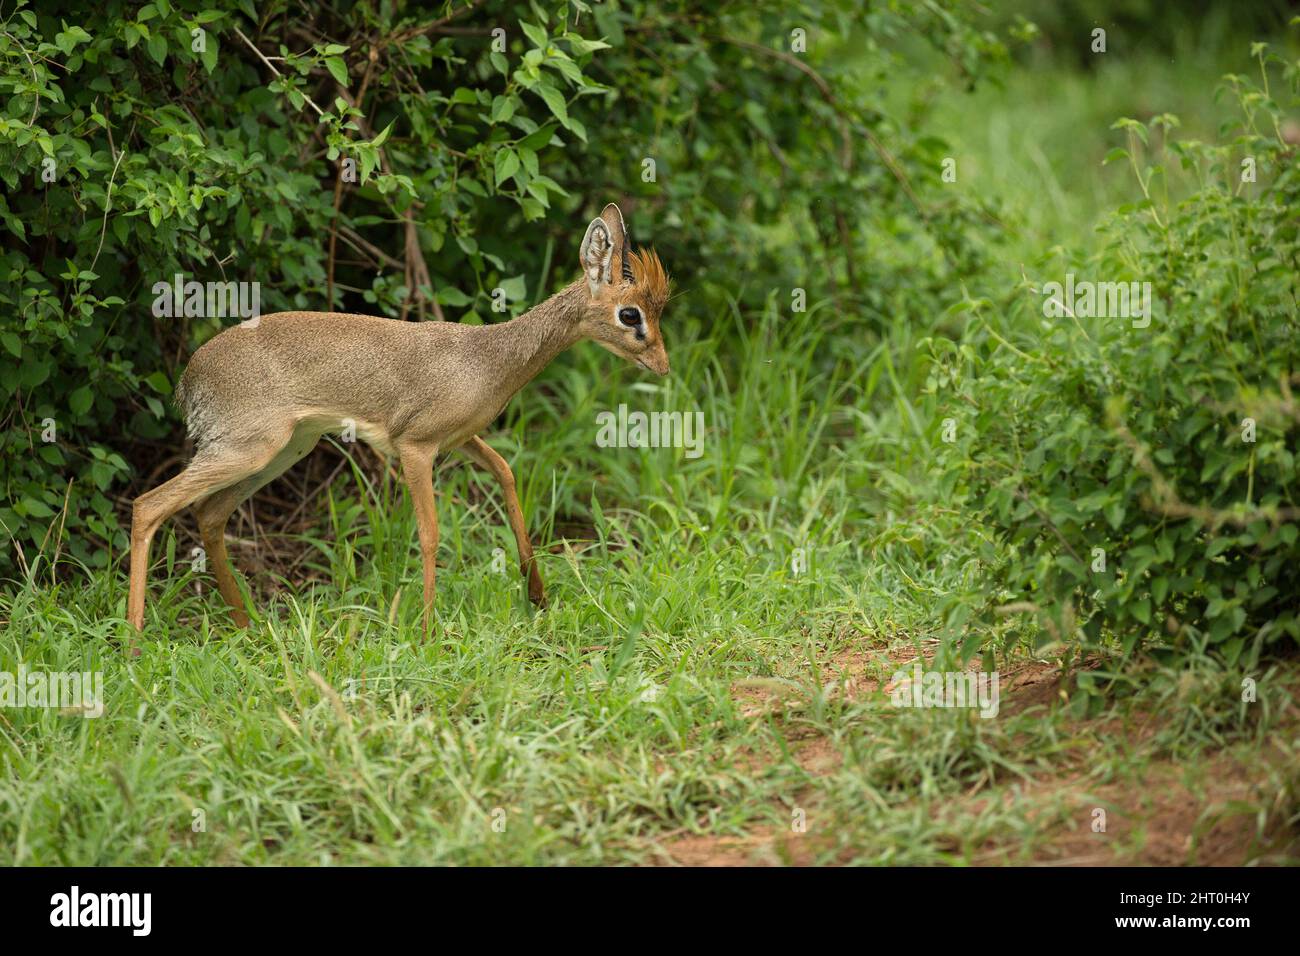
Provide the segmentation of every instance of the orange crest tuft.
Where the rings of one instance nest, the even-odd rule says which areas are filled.
[[[668,301],[670,290],[670,279],[656,252],[652,250],[636,250],[629,256],[629,262],[634,279],[636,294],[642,299],[647,311],[657,317]]]

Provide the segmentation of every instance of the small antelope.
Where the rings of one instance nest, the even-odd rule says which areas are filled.
[[[197,451],[185,471],[138,497],[133,503],[128,621],[138,631],[143,630],[150,543],[163,521],[192,504],[220,592],[240,627],[249,623],[223,541],[230,514],[245,500],[307,454],[325,433],[354,425],[356,435],[387,455],[397,455],[416,515],[423,565],[425,632],[434,598],[439,533],[432,482],[434,457],[440,452],[458,448],[499,481],[532,603],[545,607],[545,596],[509,464],[478,436],[517,392],[561,352],[585,338],[661,376],[669,372],[669,361],[658,323],[669,294],[669,279],[655,252],[631,251],[620,210],[612,203],[589,224],[579,250],[583,277],[521,316],[497,325],[473,326],[450,322],[413,323],[352,314],[291,312],[263,316],[256,325],[229,327],[198,349],[176,388],[176,397]]]

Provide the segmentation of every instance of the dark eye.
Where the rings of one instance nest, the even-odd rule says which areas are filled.
[[[635,327],[641,324],[642,320],[642,316],[640,310],[634,307],[622,307],[618,313],[618,319],[624,325],[630,327]]]

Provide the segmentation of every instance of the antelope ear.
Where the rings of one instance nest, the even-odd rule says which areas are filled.
[[[592,294],[595,295],[603,284],[608,284],[612,278],[613,253],[615,248],[609,227],[602,217],[591,220],[580,247],[580,263]]]
[[[623,280],[631,283],[635,281],[630,267],[630,247],[629,238],[622,214],[616,204],[610,203],[602,210],[601,219],[609,229],[615,252],[616,261],[612,264]]]

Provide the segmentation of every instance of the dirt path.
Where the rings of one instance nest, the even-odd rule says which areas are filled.
[[[1019,840],[990,838],[972,857],[976,865],[1197,865],[1238,866],[1250,863],[1278,864],[1300,860],[1300,833],[1294,826],[1300,807],[1300,771],[1289,763],[1285,747],[1243,747],[1203,751],[1185,765],[1154,753],[1122,781],[1098,782],[1084,751],[1070,754],[1047,772],[973,788],[973,792],[944,803],[943,815],[957,830],[995,808],[1019,815],[1035,833],[1028,855]],[[699,866],[808,865],[832,852],[831,838],[774,826],[757,826],[742,835],[681,834],[651,844],[652,856],[663,865]],[[911,650],[884,654],[855,647],[830,657],[826,671],[827,694],[854,701],[892,687],[862,675],[883,669],[868,667],[873,659],[889,672],[916,659]],[[1010,716],[1033,707],[1055,707],[1062,698],[1059,670],[1052,664],[1029,662],[1003,675],[1003,715]],[[731,690],[741,717],[777,721],[804,706],[790,683],[776,678],[738,681]],[[1123,735],[1126,743],[1141,747],[1153,738],[1163,716],[1138,714],[1138,718],[1081,721],[1056,713],[1063,737],[1100,741]],[[791,757],[812,779],[838,773],[844,758],[832,741],[804,725],[782,724]],[[1261,805],[1275,810],[1261,838],[1256,829]],[[795,804],[816,807],[815,786],[795,796]],[[1300,723],[1292,705],[1285,736],[1292,737]],[[773,761],[754,756],[752,773],[762,774]],[[845,850],[831,857],[838,863],[852,863],[854,852]]]

